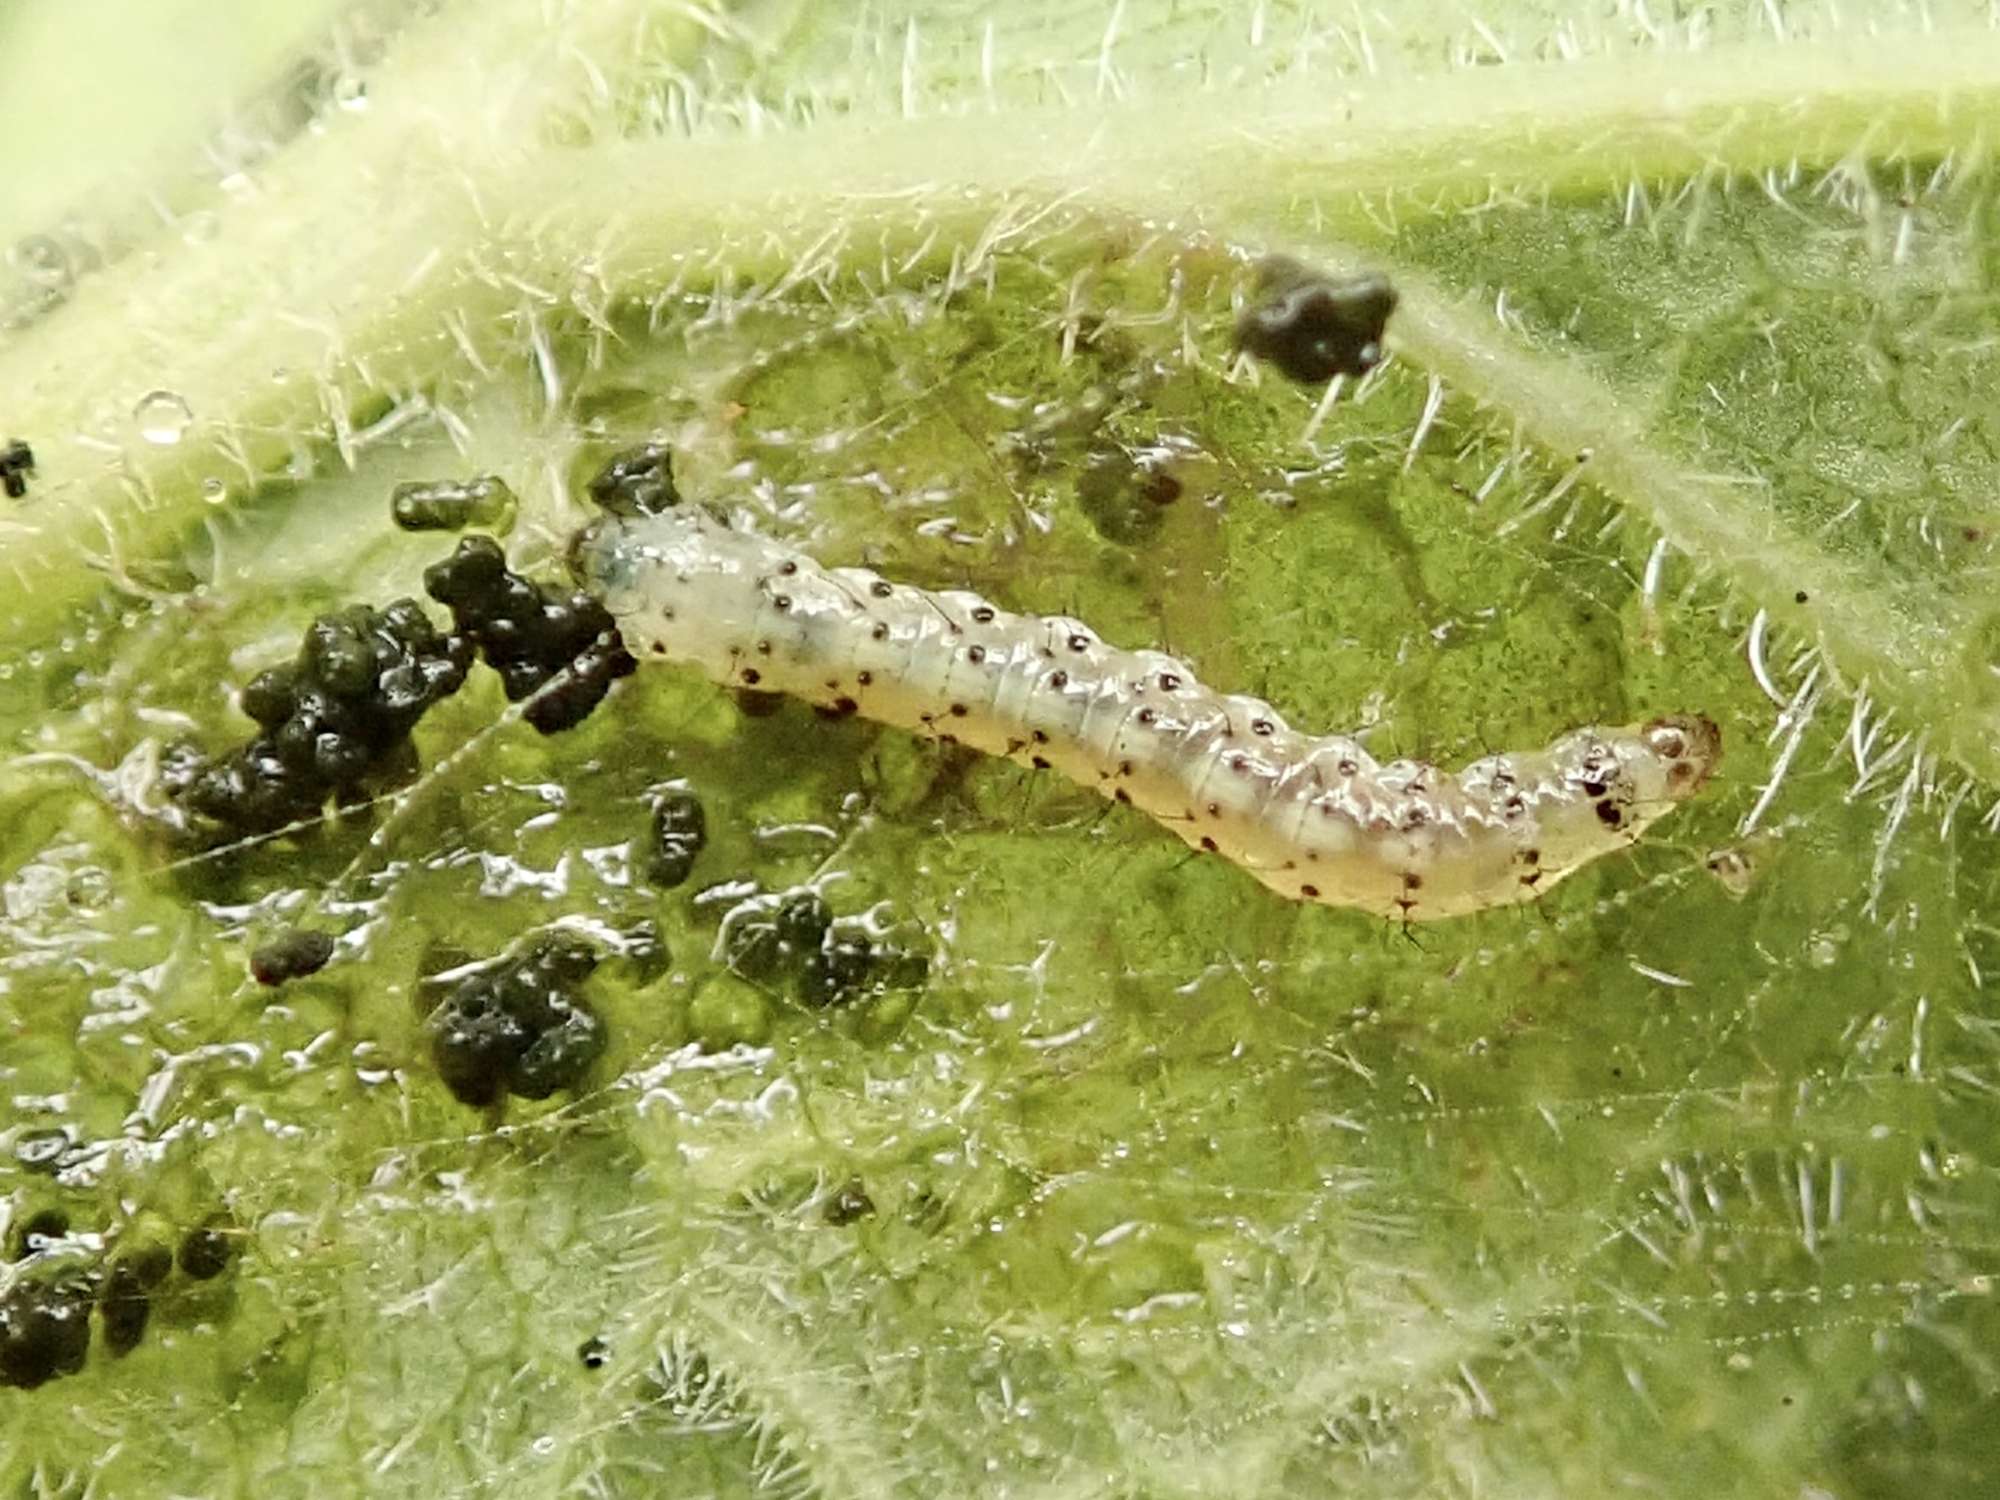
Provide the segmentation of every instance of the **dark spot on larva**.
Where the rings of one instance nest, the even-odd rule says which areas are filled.
[[[1286,871],[1291,871],[1297,868],[1297,860],[1286,860],[1281,868]]]
[[[1200,846],[1204,851],[1213,853],[1218,851],[1218,843],[1211,837],[1207,836],[1203,836],[1200,842]]]
[[[1538,848],[1529,848],[1521,851],[1520,858],[1523,863],[1531,866],[1540,864],[1541,852]]]
[[[1067,643],[1072,652],[1083,652],[1088,650],[1091,644],[1091,638],[1080,633],[1070,635]]]
[[[885,623],[878,623],[872,628],[871,635],[874,640],[881,641],[888,639],[890,632],[889,626]]]
[[[885,581],[877,580],[870,584],[870,592],[877,598],[889,598],[893,592],[892,586]]]
[[[774,607],[781,612],[788,611],[792,604],[791,596],[780,594],[773,597],[772,602]]]
[[[1159,678],[1159,683],[1162,689],[1170,692],[1178,690],[1181,685],[1181,678],[1171,673],[1162,673]]]
[[[798,570],[798,564],[791,560],[786,560],[779,566],[779,574],[786,576],[791,576],[796,574]]]
[[[1317,899],[1320,894],[1319,888],[1312,884],[1302,884],[1300,888],[1300,895],[1308,899]]]
[[[1062,689],[1066,687],[1069,681],[1068,673],[1059,670],[1049,675],[1048,684],[1051,688]]]
[[[651,644],[652,653],[658,655],[665,655],[667,649],[663,643],[656,641]]]
[[[1806,590],[1800,590],[1795,593],[1795,603],[1801,605],[1808,604],[1810,596]]]
[[[1524,887],[1531,889],[1537,885],[1543,874],[1538,870],[1519,877],[1519,883]]]
[[[1407,891],[1415,891],[1421,889],[1423,885],[1423,880],[1421,876],[1413,872],[1405,872],[1402,878],[1403,888]]]
[[[772,652],[772,643],[768,640],[759,640],[755,645],[755,652],[761,656],[769,656]]]
[[[1207,806],[1207,812],[1210,817],[1219,819],[1221,816],[1221,808],[1219,802],[1210,802]]]
[[[971,612],[971,618],[978,623],[991,623],[995,618],[996,612],[992,607],[982,605],[974,608]]]
[[[1253,719],[1250,726],[1253,733],[1260,736],[1271,736],[1275,731],[1275,725],[1271,720],[1261,719]]]
[[[856,673],[856,681],[858,686],[865,687],[872,685],[872,672],[865,670]]]
[[[1049,737],[1046,732],[1039,729],[1031,730],[1031,738],[1035,744],[1045,744],[1049,742]]]
[[[1615,830],[1622,826],[1622,811],[1607,798],[1596,803],[1594,808],[1597,818],[1608,827]]]
[[[1427,809],[1419,806],[1407,809],[1401,825],[1401,831],[1410,832],[1426,826],[1431,820]]]
[[[1238,774],[1247,774],[1250,765],[1247,757],[1240,755],[1235,755],[1230,758],[1228,764],[1231,771]]]
[[[1308,850],[1306,854],[1307,862],[1318,863],[1320,856],[1317,850]]]
[[[1149,726],[1156,722],[1157,716],[1156,712],[1149,707],[1139,709],[1135,717],[1139,724]]]
[[[956,736],[948,733],[942,733],[937,736],[937,744],[948,747],[955,747],[960,743]]]
[[[1580,782],[1580,787],[1586,796],[1592,798],[1598,798],[1603,796],[1607,789],[1607,783],[1599,779],[1590,778]]]
[[[824,705],[816,705],[816,712],[822,717],[830,719],[840,719],[852,715],[858,711],[858,705],[852,697],[841,696]]]
[[[745,668],[740,672],[741,680],[746,684],[755,686],[761,679],[761,675],[755,668]]]
[[[975,664],[983,663],[987,654],[984,647],[975,644],[969,647],[966,654],[969,661]]]
[[[1351,777],[1358,773],[1358,762],[1350,758],[1343,758],[1338,762],[1337,769],[1340,775]]]
[[[1133,761],[1121,759],[1116,770],[1116,774],[1121,777],[1130,777],[1134,771]]]
[[[1041,770],[1045,770],[1050,768],[1050,762],[1045,758],[1039,755],[1036,755],[1031,758],[1031,765],[1034,769]]]
[[[1131,800],[1129,793],[1122,786],[1114,790],[1114,800],[1122,804],[1130,804]]]
[[[967,706],[959,703],[954,703],[949,706],[949,712],[951,716],[961,718],[966,716],[968,712]]]
[[[659,615],[662,620],[671,623],[676,619],[674,608],[670,607],[662,607],[659,611]]]
[[[824,684],[825,688],[831,693],[839,694],[841,688],[841,684],[838,679],[827,679]]]
[[[1527,806],[1524,798],[1517,794],[1508,797],[1503,805],[1504,814],[1510,819],[1517,820],[1526,814]]]

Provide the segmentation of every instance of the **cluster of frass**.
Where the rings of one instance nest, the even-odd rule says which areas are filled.
[[[31,1389],[84,1368],[90,1347],[92,1311],[96,1311],[105,1350],[119,1358],[138,1346],[149,1322],[153,1300],[165,1290],[175,1270],[189,1282],[209,1282],[227,1268],[233,1252],[227,1231],[211,1222],[184,1234],[176,1251],[152,1239],[122,1249],[101,1264],[80,1260],[65,1214],[49,1209],[24,1220],[14,1238],[11,1257],[18,1262],[48,1260],[58,1267],[53,1275],[19,1277],[0,1299],[0,1387]]]
[[[241,705],[261,731],[244,745],[212,759],[193,751],[175,752],[167,789],[200,835],[224,840],[277,832],[316,820],[329,800],[358,802],[413,777],[417,769],[410,734],[428,707],[459,689],[477,658],[497,672],[509,701],[526,701],[523,716],[544,734],[574,727],[636,666],[603,603],[585,593],[552,588],[512,573],[494,537],[475,533],[424,574],[426,592],[452,612],[452,628],[441,632],[416,600],[345,609],[314,620],[294,662],[261,674],[243,689]],[[461,954],[425,981],[429,1051],[442,1083],[465,1105],[489,1107],[509,1095],[538,1101],[579,1083],[607,1047],[608,1031],[582,994],[601,958],[596,945],[556,930],[532,938],[505,956],[476,962]],[[839,925],[817,895],[797,893],[773,909],[760,902],[727,932],[730,969],[762,986],[783,985],[811,1006],[831,1006],[869,990],[918,984],[928,960]],[[404,485],[392,497],[392,517],[406,531],[457,530],[474,523],[505,532],[517,506],[505,482],[490,476],[470,481]],[[678,503],[668,447],[650,442],[614,456],[587,486],[592,501],[610,513],[652,515]],[[644,872],[662,890],[685,883],[707,839],[703,807],[693,792],[674,787],[655,795]],[[319,971],[339,946],[330,933],[301,928],[284,933],[251,953],[250,972],[260,984],[279,986]],[[663,967],[666,952],[655,936],[646,962]]]
[[[511,571],[494,536],[474,533],[423,574],[427,594],[452,612],[450,631],[440,631],[420,602],[405,598],[380,609],[360,604],[313,620],[294,661],[259,675],[242,690],[241,706],[261,728],[247,743],[214,758],[183,748],[169,756],[165,788],[201,838],[230,839],[277,832],[317,820],[329,799],[349,805],[406,782],[419,771],[410,734],[429,707],[460,689],[477,659],[498,673],[508,700],[525,703],[523,718],[545,735],[579,725],[636,665],[603,603],[585,593],[542,585]],[[504,1092],[538,1100],[578,1080],[605,1048],[605,1027],[576,992],[598,961],[589,944],[557,935],[460,980],[429,1019],[431,1050],[443,1081],[463,1103],[489,1105]],[[392,516],[407,531],[438,531],[482,523],[504,532],[514,518],[515,498],[502,480],[489,476],[470,481],[403,485],[391,497]],[[599,505],[673,503],[671,457],[664,445],[647,444],[615,456],[588,487]],[[329,962],[337,945],[328,933],[300,929],[261,946],[251,957],[252,977],[274,987],[311,974]]]
[[[164,787],[171,801],[226,838],[270,833],[317,818],[330,798],[349,804],[411,780],[417,769],[409,735],[428,708],[461,688],[476,658],[498,672],[509,701],[528,700],[523,715],[539,732],[554,733],[580,724],[635,663],[604,604],[587,593],[541,585],[509,570],[499,542],[484,534],[470,536],[424,573],[425,592],[452,612],[450,632],[439,631],[420,602],[405,598],[379,610],[362,604],[314,619],[294,661],[261,674],[244,688],[240,702],[261,732],[239,747],[213,759],[185,746],[169,755]],[[491,512],[500,483],[487,478],[462,487],[405,487],[392,502],[398,521],[410,529],[433,529]],[[627,489],[671,488],[669,450],[651,443],[614,458],[589,488],[600,504],[617,503]]]

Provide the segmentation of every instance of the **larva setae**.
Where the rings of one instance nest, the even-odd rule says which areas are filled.
[[[1013,615],[966,591],[935,592],[890,582],[865,569],[825,567],[770,538],[728,525],[693,504],[653,514],[610,514],[574,537],[570,557],[581,581],[601,597],[636,655],[694,666],[718,683],[798,696],[833,714],[853,713],[1062,774],[1148,813],[1193,847],[1222,854],[1283,895],[1410,921],[1444,918],[1532,899],[1592,859],[1630,845],[1645,828],[1702,787],[1720,754],[1719,730],[1706,716],[1673,715],[1618,729],[1576,729],[1542,750],[1484,757],[1451,776],[1418,761],[1378,764],[1351,736],[1298,734],[1263,700],[1212,691],[1172,656],[1109,646],[1077,619]]]

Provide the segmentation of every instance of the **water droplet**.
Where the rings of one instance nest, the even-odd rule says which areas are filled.
[[[172,446],[180,441],[194,417],[184,398],[171,391],[160,389],[151,391],[139,399],[133,410],[133,417],[141,435],[147,442],[162,446]]]
[[[331,96],[338,107],[351,112],[364,112],[368,105],[366,81],[352,74],[342,74],[334,79],[331,89]]]
[[[218,477],[210,476],[201,481],[200,492],[203,499],[210,504],[219,505],[228,500],[228,489],[226,483]]]

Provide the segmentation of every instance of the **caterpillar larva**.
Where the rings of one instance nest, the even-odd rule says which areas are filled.
[[[827,568],[769,538],[729,526],[695,505],[681,505],[654,515],[612,514],[577,533],[570,554],[581,581],[601,596],[635,655],[695,666],[718,683],[796,695],[835,715],[853,713],[1063,774],[1150,814],[1195,848],[1222,854],[1283,895],[1410,921],[1443,918],[1532,899],[1587,862],[1622,847],[1704,784],[1720,753],[1719,731],[1707,717],[1677,714],[1618,729],[1579,728],[1541,750],[1484,757],[1452,777],[1418,761],[1378,764],[1352,737],[1300,735],[1261,699],[1215,692],[1169,655],[1111,647],[1076,619],[1011,615],[975,594],[896,585],[865,569]]]

